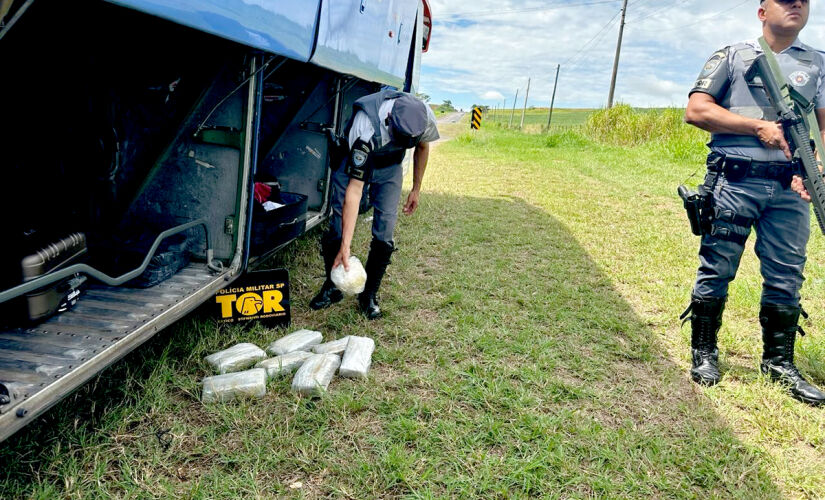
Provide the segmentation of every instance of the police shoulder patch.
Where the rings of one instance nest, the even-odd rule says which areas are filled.
[[[357,167],[363,166],[366,162],[368,156],[366,152],[357,149],[352,151],[352,157],[353,165]]]
[[[714,53],[706,63],[703,68],[701,76],[707,76],[714,72],[719,66],[727,57],[727,53],[725,50],[721,50]]]

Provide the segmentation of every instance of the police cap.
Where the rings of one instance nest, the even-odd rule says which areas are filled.
[[[407,148],[411,148],[417,145],[427,126],[427,117],[426,106],[423,102],[408,94],[404,94],[395,100],[389,117],[391,134],[393,142],[399,146]]]

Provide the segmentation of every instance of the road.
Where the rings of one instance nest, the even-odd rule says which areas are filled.
[[[446,114],[442,116],[437,120],[439,124],[444,123],[458,123],[465,114],[464,112],[457,111]]]

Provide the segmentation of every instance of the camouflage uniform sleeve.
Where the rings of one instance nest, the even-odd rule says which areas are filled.
[[[730,84],[730,47],[725,47],[712,55],[705,64],[694,85],[690,91],[689,96],[696,92],[700,92],[711,95],[718,103],[725,96]]]

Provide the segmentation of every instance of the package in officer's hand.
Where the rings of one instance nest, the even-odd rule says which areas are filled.
[[[349,261],[349,271],[345,271],[344,265],[340,265],[332,269],[330,277],[335,286],[344,293],[352,295],[361,293],[364,289],[366,281],[366,271],[358,258],[354,256],[350,256]]]

